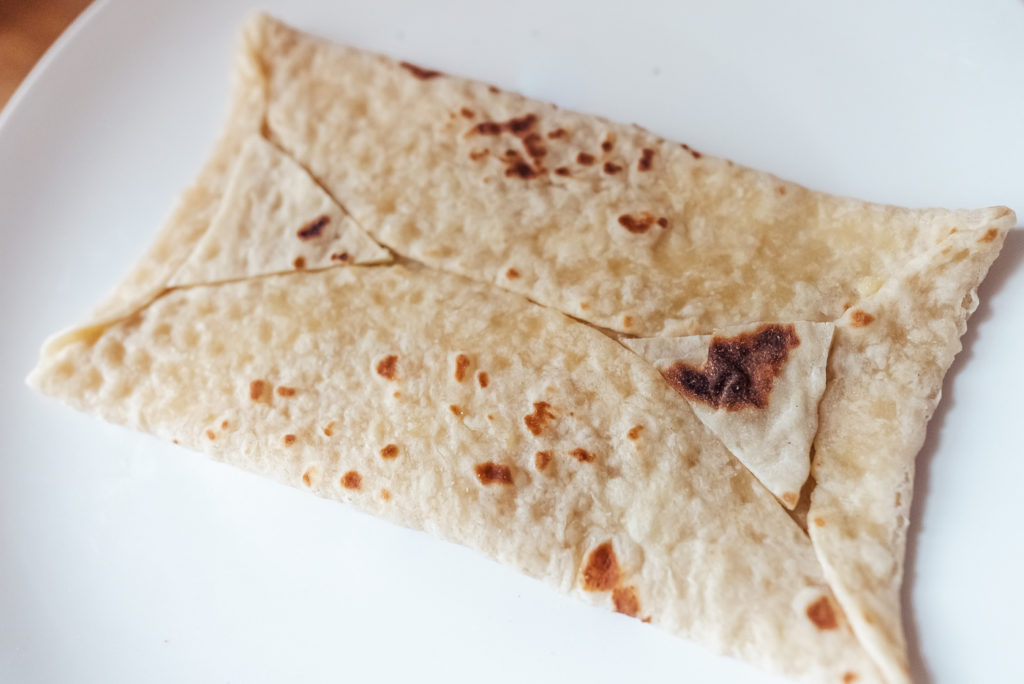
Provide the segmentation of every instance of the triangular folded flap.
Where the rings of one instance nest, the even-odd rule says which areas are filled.
[[[714,335],[625,339],[623,343],[655,366],[679,394],[687,400],[697,416],[750,471],[789,509],[794,509],[810,469],[810,449],[818,424],[818,406],[826,381],[825,369],[834,327],[832,323],[796,322],[785,324],[760,323],[736,326],[716,330]]]
[[[999,251],[1005,236],[1005,227],[955,232],[871,296],[858,303],[838,322],[828,367],[829,383],[821,402],[812,473],[817,483],[811,495],[807,526],[827,578],[846,610],[854,630],[891,682],[910,682],[902,625],[900,594],[903,575],[906,534],[913,491],[915,457],[924,442],[927,424],[940,398],[943,379],[961,345],[967,318],[977,306],[976,290]]]
[[[314,180],[304,169],[259,135],[247,138],[238,158],[216,215],[188,258],[168,285],[177,286],[221,281],[295,270],[323,268],[335,265],[390,262],[390,253],[374,242]]]
[[[29,380],[37,389],[111,421],[144,430],[262,474],[471,547],[586,601],[649,621],[720,651],[804,680],[876,682],[875,666],[853,636],[819,569],[809,540],[774,500],[700,423],[651,366],[600,332],[511,293],[445,273],[394,266],[333,268],[171,290],[131,317],[112,324],[92,339],[78,339],[41,361]]]

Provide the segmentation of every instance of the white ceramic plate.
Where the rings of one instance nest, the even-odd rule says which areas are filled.
[[[108,290],[141,251],[208,151],[224,110],[233,37],[247,2],[111,0],[90,8],[36,69],[0,119],[0,374],[0,682],[205,682],[340,681],[551,682],[776,681],[747,666],[720,658],[641,623],[575,603],[470,552],[220,465],[153,439],[95,421],[23,388],[43,336],[79,317]],[[332,2],[280,0],[262,4],[292,23],[331,37],[652,129],[661,134],[826,191],[907,205],[979,206],[1003,203],[1024,211],[1024,2],[923,2],[583,2]],[[915,673],[938,682],[1023,680],[1024,468],[1020,423],[1024,360],[1024,232],[1013,232],[988,282],[920,457],[910,537],[905,605]]]

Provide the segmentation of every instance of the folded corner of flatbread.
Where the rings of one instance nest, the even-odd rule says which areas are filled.
[[[898,600],[915,459],[982,279],[1016,218],[1004,207],[972,211],[898,209],[819,193],[628,126],[564,110],[482,84],[309,37],[261,13],[246,21],[228,124],[209,161],[150,250],[90,323],[49,343],[29,381],[38,389],[111,421],[154,433],[237,465],[474,548],[586,600],[644,620],[774,671],[813,682],[910,681]],[[809,537],[786,513],[806,514]]]

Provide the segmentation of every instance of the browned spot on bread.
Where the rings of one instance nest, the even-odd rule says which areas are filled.
[[[851,326],[857,328],[865,327],[871,324],[875,319],[873,315],[858,309],[851,312],[850,316]]]
[[[205,433],[208,439],[212,441],[216,439],[216,434],[212,431],[213,430],[207,429]]]
[[[641,620],[643,623],[650,624],[651,622],[651,616],[646,616]]]
[[[290,387],[284,386],[280,386],[275,389],[278,396],[285,397],[293,397],[296,393],[296,389]]]
[[[652,167],[654,155],[654,150],[650,148],[644,148],[641,156],[637,163],[638,170],[643,171],[649,171]]]
[[[251,400],[256,401],[262,397],[265,385],[264,381],[260,380],[255,380],[250,383],[249,390],[249,395]]]
[[[330,259],[333,261],[345,262],[349,260],[350,256],[347,252],[335,252],[330,255]]]
[[[539,159],[545,156],[547,152],[547,148],[543,143],[540,135],[536,133],[530,133],[523,138],[523,143],[529,155],[535,159]]]
[[[488,462],[476,465],[474,468],[476,475],[481,484],[488,485],[494,484],[509,485],[513,483],[511,470],[509,466],[498,464],[488,460]]]
[[[474,149],[469,152],[469,158],[474,161],[478,161],[488,156],[490,151],[486,149]]]
[[[293,445],[296,441],[297,437],[293,434],[286,434],[283,438],[283,442],[285,446],[289,446]]]
[[[589,555],[583,571],[582,585],[584,590],[593,592],[613,590],[618,584],[620,579],[620,571],[616,556],[611,541],[598,545]]]
[[[582,448],[577,447],[570,452],[570,455],[578,461],[582,463],[589,463],[594,461],[595,457],[592,453]]]
[[[388,444],[380,450],[380,454],[382,458],[387,459],[392,459],[396,458],[399,454],[399,447],[394,444]]]
[[[537,171],[531,166],[525,162],[517,162],[505,169],[505,177],[518,177],[526,180],[531,179],[537,176]]]
[[[294,259],[293,264],[294,268],[300,270],[305,268],[306,264],[305,258],[303,256],[299,256]]]
[[[698,369],[682,361],[676,361],[662,374],[675,390],[687,398],[730,411],[737,411],[750,407],[767,408],[773,384],[788,359],[790,350],[801,344],[793,325],[766,324],[753,331],[728,338],[714,337],[709,348],[708,357],[702,368]]]
[[[390,490],[386,489],[381,489],[380,495],[382,499],[386,501],[390,500],[391,496]]]
[[[632,316],[627,315],[623,317],[623,327],[628,328],[632,327],[634,322]]]
[[[229,426],[229,421],[227,420],[223,420],[221,424],[221,429],[227,429]]]
[[[393,394],[394,399],[395,398],[399,398],[401,396],[401,392],[400,391],[395,391]]]
[[[844,674],[842,679],[844,684],[851,684],[859,678],[857,674],[849,671]]]
[[[180,444],[179,440],[177,439],[172,439],[172,443],[176,445]]]
[[[509,268],[506,272],[506,277],[511,280],[511,279],[515,279],[520,277],[520,273],[514,268]]]
[[[814,520],[814,524],[817,526],[822,527],[826,525],[826,522],[824,518],[820,517],[815,517]]]
[[[570,176],[572,171],[567,167],[563,166],[561,167],[557,167],[554,171],[555,174],[561,176]]]
[[[329,437],[333,435],[333,429],[336,423],[332,421],[327,425],[323,429],[324,435]]]
[[[520,137],[525,137],[534,126],[538,120],[536,115],[531,113],[520,117],[512,118],[504,122],[487,121],[477,124],[474,130],[479,134],[484,135],[497,135],[503,132],[510,132]]]
[[[819,630],[832,630],[838,628],[838,622],[833,608],[831,602],[827,596],[822,596],[806,607],[806,615]]]
[[[628,587],[617,587],[613,590],[612,597],[613,602],[616,612],[624,614],[631,617],[636,617],[640,607],[635,587],[630,586]]]
[[[798,502],[799,498],[797,494],[792,492],[784,492],[781,496],[782,501],[785,503],[788,508],[792,509]]]
[[[396,355],[388,355],[377,364],[376,368],[376,372],[381,376],[388,380],[394,380],[396,375],[396,369],[398,358]]]
[[[470,119],[475,117],[475,112],[471,109],[467,107],[462,107],[460,110],[461,115],[466,118]]]
[[[405,61],[400,62],[401,67],[407,70],[416,78],[422,80],[427,80],[435,78],[442,75],[440,71],[426,69]]]
[[[580,302],[578,307],[582,310],[586,310],[589,306],[590,305],[586,302]]]
[[[361,488],[362,478],[360,474],[356,471],[352,470],[345,473],[341,479],[341,483],[344,488],[352,490],[357,490]]]
[[[627,433],[628,438],[631,440],[635,440],[639,438],[641,432],[645,427],[642,425],[636,425],[630,429]]]
[[[989,228],[986,232],[978,241],[984,243],[988,243],[993,242],[997,238],[998,234],[998,230],[994,228]]]
[[[694,159],[699,159],[703,156],[701,153],[693,149],[686,144],[681,144],[681,147],[688,152],[689,152]]]
[[[499,93],[501,91],[496,87],[492,85],[491,84],[488,88],[489,92],[494,93]]]
[[[631,214],[624,214],[618,217],[618,223],[628,231],[635,234],[642,234],[648,231],[653,224],[658,221],[657,217],[649,212],[644,211],[635,215]]]
[[[601,148],[605,153],[609,152],[613,149],[614,145],[614,139],[610,134],[601,144]]]
[[[603,169],[606,174],[613,175],[618,173],[623,168],[619,165],[611,162],[607,162],[603,165]]]
[[[555,415],[549,411],[550,405],[546,402],[533,402],[534,411],[524,417],[524,422],[531,433],[536,436],[541,434],[544,429],[549,422],[555,419]]]
[[[457,382],[462,382],[465,378],[467,369],[471,363],[469,357],[464,354],[457,354],[455,361],[455,366],[454,377]]]
[[[784,196],[787,192],[787,188],[785,186],[781,185],[777,187],[777,191],[780,196]]]
[[[465,416],[466,412],[458,405],[453,404],[448,406],[451,413],[460,418]]]
[[[477,374],[477,379],[479,384],[481,388],[486,388],[489,383],[489,377],[488,373],[482,371]]]
[[[664,228],[668,226],[668,222],[667,218],[663,217],[659,217],[657,221],[657,223],[660,227]]]
[[[593,155],[584,152],[580,152],[577,156],[576,160],[579,164],[587,166],[594,165],[595,159]]]
[[[312,483],[312,469],[307,469],[302,476],[302,480],[306,487],[310,487]]]
[[[552,459],[552,455],[550,451],[538,451],[535,455],[535,466],[538,471],[544,471]]]
[[[556,139],[564,137],[567,133],[566,129],[560,128],[547,132],[547,137],[550,139]]]
[[[329,216],[325,215],[321,215],[298,230],[297,235],[302,240],[308,240],[320,237],[324,229],[328,224],[330,220]]]

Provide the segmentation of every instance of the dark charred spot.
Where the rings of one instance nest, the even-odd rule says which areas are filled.
[[[509,466],[503,465],[488,461],[488,462],[476,465],[474,468],[478,480],[484,485],[498,484],[505,485],[510,485],[513,483],[511,470]]]
[[[216,435],[212,430],[208,429],[207,429],[205,433],[207,438],[212,441],[216,439]]]
[[[475,129],[477,133],[484,135],[496,135],[501,133],[503,129],[501,124],[496,122],[482,122],[477,124]]]
[[[308,240],[320,237],[324,229],[330,221],[329,215],[321,215],[298,230],[296,235],[302,240]]]
[[[587,166],[593,165],[595,161],[595,157],[592,155],[584,152],[580,152],[576,159],[578,163],[582,165]]]
[[[485,149],[475,149],[470,151],[469,158],[474,161],[478,161],[485,158],[489,155],[489,150]]]
[[[477,374],[477,379],[479,384],[481,388],[486,388],[489,383],[489,375],[485,372],[482,371]]]
[[[510,131],[516,134],[523,133],[533,128],[537,121],[537,116],[531,113],[522,117],[510,119],[507,123]]]
[[[506,168],[505,175],[507,177],[518,177],[524,179],[531,179],[536,177],[538,173],[531,165],[523,161],[519,161],[512,164]]]
[[[621,577],[616,555],[610,541],[599,545],[590,553],[583,571],[582,585],[584,590],[593,592],[613,590],[618,584]]]
[[[637,165],[638,170],[643,171],[648,171],[652,168],[654,154],[654,150],[650,148],[644,148],[640,159],[638,160]]]
[[[376,368],[376,372],[381,376],[388,380],[394,380],[396,375],[396,369],[398,358],[396,355],[388,355],[377,364]]]
[[[500,92],[500,90],[496,87],[492,85],[488,87],[489,92],[496,94]]]
[[[629,587],[618,587],[613,590],[612,597],[613,602],[616,612],[624,614],[631,617],[636,617],[640,607],[635,587],[631,586]]]
[[[997,238],[998,234],[998,230],[994,228],[989,228],[986,232],[980,239],[979,237],[979,242],[986,243],[992,242]]]
[[[285,446],[289,446],[293,445],[296,441],[297,437],[293,434],[286,434],[283,438],[283,442]]]
[[[601,148],[605,153],[609,152],[613,149],[614,145],[614,139],[609,135],[601,144]]]
[[[571,456],[581,463],[589,463],[594,461],[595,457],[592,453],[582,448],[575,448],[570,453]]]
[[[647,211],[643,211],[635,215],[631,214],[623,214],[618,219],[618,223],[628,231],[635,234],[641,234],[646,232],[656,223],[661,225],[656,216]]]
[[[332,420],[332,422],[325,426],[323,430],[324,435],[329,437],[333,435],[333,431],[335,424]]]
[[[520,277],[520,273],[514,268],[509,268],[506,272],[506,277],[509,279],[515,279]]]
[[[550,139],[558,139],[563,137],[567,134],[566,130],[562,128],[558,128],[547,133],[547,137]]]
[[[611,175],[616,174],[623,169],[620,165],[610,162],[606,162],[603,167],[604,173]]]
[[[851,311],[850,316],[851,326],[857,328],[865,327],[871,324],[875,319],[875,317],[869,313],[868,313],[858,309]]]
[[[449,409],[452,414],[460,418],[466,415],[466,411],[457,405],[453,404],[449,405]]]
[[[642,425],[636,425],[628,431],[627,435],[630,440],[637,440],[639,437],[641,432],[645,427]]]
[[[380,454],[382,458],[390,460],[396,458],[399,454],[399,447],[394,444],[388,444],[380,450]]]
[[[265,384],[263,380],[255,380],[250,383],[249,390],[249,395],[251,400],[256,401],[260,399],[263,395]]]
[[[464,379],[466,374],[466,370],[472,361],[464,354],[457,354],[455,361],[455,366],[454,377],[457,382],[462,382]]]
[[[831,602],[827,596],[822,596],[806,608],[806,615],[819,630],[833,630],[838,628],[838,622],[833,608]]]
[[[693,149],[686,144],[681,144],[681,147],[688,152],[689,152],[694,159],[699,159],[703,156],[701,153]]]
[[[675,362],[662,374],[676,391],[688,398],[708,404],[714,408],[735,411],[749,407],[766,408],[775,378],[780,374],[788,358],[790,350],[799,345],[800,341],[792,325],[765,324],[754,331],[727,338],[713,337],[708,354],[708,359],[700,370],[681,361]]]
[[[547,147],[543,144],[541,136],[535,133],[531,133],[523,138],[523,143],[528,153],[532,158],[537,159],[544,157],[547,153]]]
[[[548,423],[555,419],[555,415],[549,411],[550,405],[546,402],[533,402],[534,411],[524,417],[524,422],[531,433],[536,436],[541,434]]]
[[[549,464],[552,458],[552,453],[549,451],[538,451],[535,455],[535,466],[538,471],[544,471]]]
[[[657,221],[657,223],[660,227],[664,228],[668,226],[668,219],[664,217],[659,217]]]
[[[350,255],[346,252],[337,252],[331,254],[330,259],[333,261],[346,262],[350,259]]]
[[[415,78],[422,80],[428,80],[442,75],[440,71],[426,69],[410,63],[403,61],[399,63],[401,67],[407,69]]]
[[[563,176],[567,176],[571,175],[571,170],[567,167],[563,166],[555,169],[554,172],[556,175]]]
[[[290,387],[284,386],[279,386],[276,390],[277,396],[286,397],[293,397],[296,393],[296,389]]]
[[[303,256],[299,256],[294,259],[293,263],[293,267],[300,270],[305,268],[306,264],[306,260]]]
[[[475,112],[471,109],[463,106],[460,110],[461,115],[466,118],[470,119],[475,117]]]
[[[353,490],[357,490],[361,488],[362,478],[360,474],[356,471],[352,470],[347,472],[342,476],[341,481],[342,486],[346,489]]]

